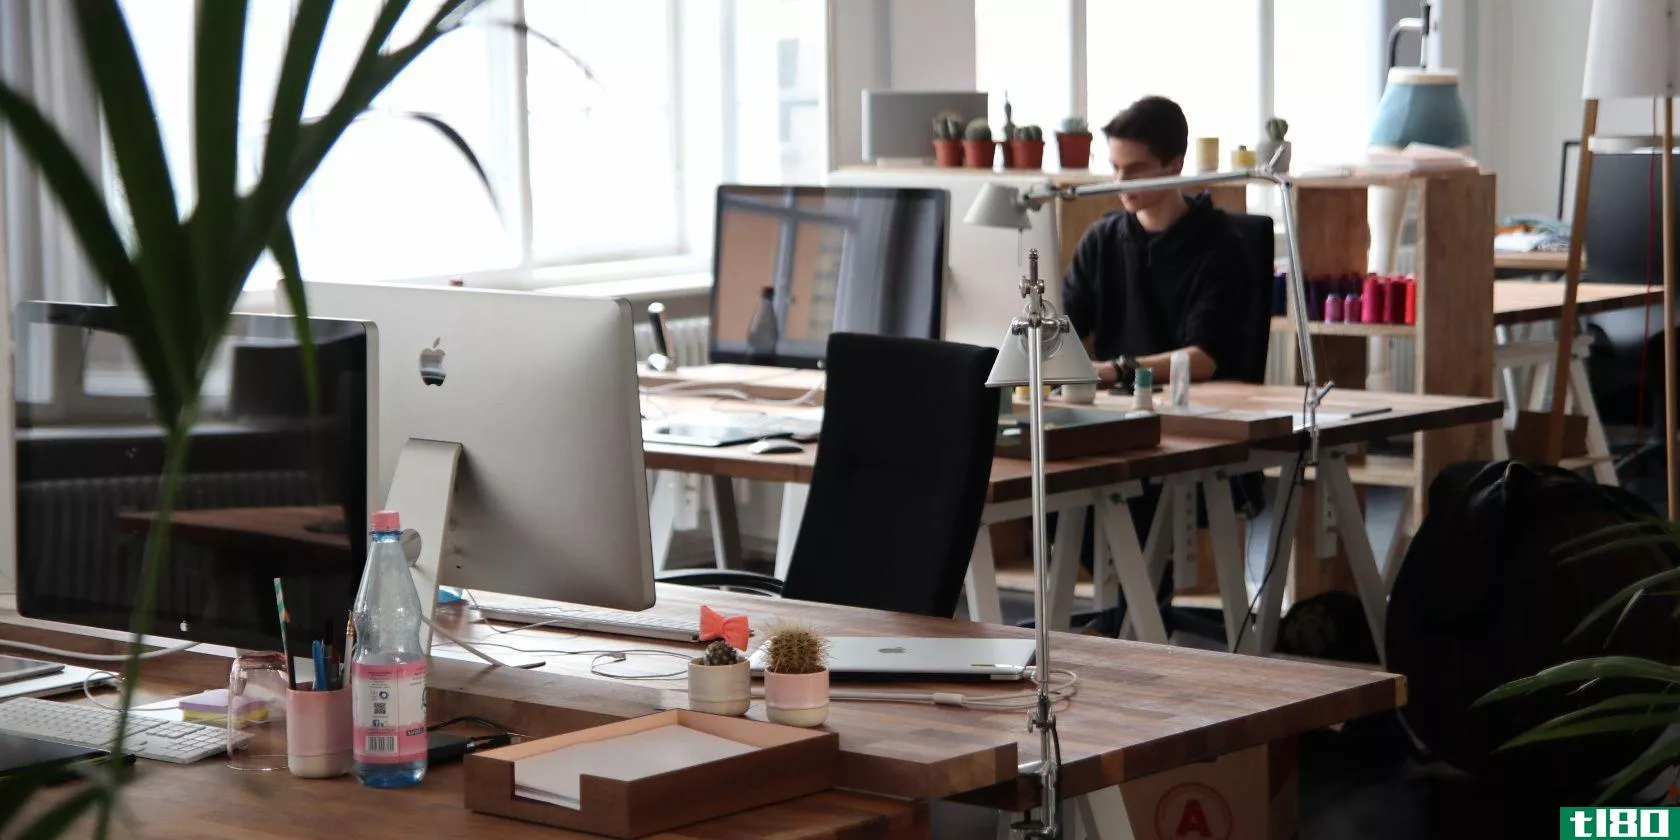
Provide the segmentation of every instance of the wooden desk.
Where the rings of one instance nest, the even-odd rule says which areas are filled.
[[[1556,251],[1506,252],[1495,250],[1494,255],[1494,266],[1497,272],[1529,272],[1549,274],[1563,274],[1567,269],[1568,251]],[[1586,260],[1583,254],[1582,267],[1586,268]]]
[[[347,562],[361,563],[362,559],[352,554],[350,541],[344,533],[332,534],[310,529],[319,522],[335,521],[343,525],[343,510],[335,505],[177,510],[171,518],[171,538],[177,541],[286,558],[289,566],[299,564],[329,570],[342,570]],[[156,518],[153,512],[131,511],[118,514],[118,529],[126,533],[147,534]]]
[[[1054,662],[1081,675],[1080,693],[1058,707],[1064,764],[1063,793],[1070,798],[1258,745],[1289,741],[1305,732],[1397,707],[1405,702],[1405,680],[1397,675],[1056,633]],[[839,734],[842,753],[841,787],[848,788],[697,826],[662,837],[894,838],[926,836],[925,801],[946,798],[1013,809],[1030,805],[1035,790],[1018,775],[1019,763],[1037,758],[1037,737],[1025,731],[1025,710],[978,710],[919,704],[834,700],[827,727]],[[368,791],[351,780],[301,781],[284,774],[243,776],[212,761],[181,768],[147,762],[124,804],[136,817],[134,836],[149,838],[276,838],[332,836],[368,810],[395,804],[387,823],[358,824],[357,837],[571,837],[575,835],[467,812],[461,806],[459,767],[436,768],[415,790]],[[433,720],[474,713],[530,736],[550,735],[685,705],[684,680],[620,681],[589,674],[590,656],[554,655],[555,650],[666,649],[692,656],[694,645],[533,629],[499,634],[463,606],[440,608],[438,616],[456,634],[540,653],[549,663],[538,672],[487,668],[472,660],[433,655],[428,708]],[[773,617],[796,618],[832,635],[1027,638],[1029,630],[660,585],[655,615],[692,617],[701,602],[765,626]],[[146,702],[207,687],[227,666],[211,656],[189,653],[148,663]],[[958,691],[973,695],[1020,692],[1027,684],[894,683],[876,689]],[[26,630],[0,616],[0,635],[82,648],[76,637]],[[670,671],[672,658],[641,655],[625,660],[625,673]],[[176,667],[191,676],[160,692]],[[761,703],[748,714],[762,720]]]

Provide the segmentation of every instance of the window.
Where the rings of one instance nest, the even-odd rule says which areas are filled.
[[[1016,105],[1017,123],[1057,120],[1035,113],[1023,121],[1023,108],[1057,111],[1075,102],[1096,131],[1117,112],[1143,95],[1164,95],[1177,101],[1185,110],[1192,140],[1189,167],[1194,167],[1194,137],[1219,137],[1223,167],[1238,144],[1253,147],[1262,138],[1265,118],[1277,113],[1290,121],[1295,164],[1340,164],[1360,159],[1380,88],[1383,39],[1379,4],[1339,0],[1095,0],[976,0],[977,78],[980,88],[997,93],[1007,89]],[[1107,168],[1101,145],[1093,151],[1095,169]],[[1325,68],[1370,68],[1368,72],[1323,72]]]
[[[702,269],[711,249],[713,190],[723,180],[816,181],[826,171],[826,18],[823,0],[493,0],[476,12],[476,24],[447,37],[410,68],[375,104],[376,112],[350,128],[293,208],[304,275],[317,280],[388,280],[480,275],[495,285],[554,285],[581,278]],[[190,191],[192,0],[123,0],[186,204]],[[258,175],[264,129],[292,11],[292,0],[254,0],[247,34],[241,158],[247,183]],[[376,0],[341,0],[334,9],[306,110],[318,114],[334,99],[381,4]],[[439,133],[399,112],[439,115],[468,141],[496,187],[493,204],[469,166]],[[406,13],[392,40],[407,40],[437,5],[420,1]],[[556,39],[565,51],[496,24],[522,18],[532,29]],[[260,265],[250,285],[272,284],[278,273]]]

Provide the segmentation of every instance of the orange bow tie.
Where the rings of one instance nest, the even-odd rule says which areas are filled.
[[[705,606],[700,606],[700,641],[709,641],[722,638],[738,650],[745,650],[749,644],[750,632],[747,616],[732,616],[726,617]]]

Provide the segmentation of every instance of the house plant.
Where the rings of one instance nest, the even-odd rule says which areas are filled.
[[[1000,140],[1002,157],[1002,164],[1005,169],[1015,168],[1012,143],[1016,136],[1017,128],[1013,121],[1013,108],[1006,91],[1004,95],[1003,109],[1006,121],[1002,127]]]
[[[978,118],[969,122],[965,130],[963,145],[965,165],[970,168],[992,169],[996,145],[988,121],[983,118]]]
[[[166,441],[155,525],[147,536],[131,625],[131,639],[120,702],[126,716],[138,681],[141,638],[148,632],[169,539],[170,518],[177,500],[207,373],[243,285],[264,252],[272,254],[283,275],[281,286],[293,310],[310,402],[316,400],[312,340],[288,210],[343,134],[392,82],[443,37],[461,28],[483,0],[442,0],[410,39],[398,40],[392,36],[410,1],[384,0],[338,93],[316,116],[305,117],[305,104],[333,5],[329,0],[298,0],[282,56],[256,180],[242,189],[238,181],[241,82],[248,0],[220,0],[198,4],[195,23],[192,162],[197,202],[186,208],[175,191],[157,116],[126,20],[117,0],[77,0],[71,6],[121,186],[118,207],[99,191],[99,174],[84,167],[61,132],[21,93],[0,83],[0,119],[56,199],[93,273],[108,294],[151,391],[152,409]],[[14,776],[0,782],[0,835],[39,838],[61,835],[92,811],[95,836],[105,837],[130,768],[120,761],[103,761],[85,771],[89,783],[41,808],[29,801],[53,779],[49,773]],[[459,149],[488,187],[484,170],[458,133],[434,117],[416,115]],[[125,727],[119,725],[111,756],[122,755]],[[26,813],[34,816],[30,825],[15,825]]]
[[[1289,127],[1287,121],[1275,116],[1266,122],[1267,137],[1258,144],[1257,151],[1257,163],[1262,166],[1270,166],[1275,172],[1288,172],[1292,155],[1292,143],[1285,139]],[[1275,165],[1272,159],[1276,156]]]
[[[1006,167],[1025,170],[1037,170],[1042,168],[1044,145],[1041,127],[1034,125],[1029,125],[1018,128],[1006,143],[1010,152],[1006,159]]]
[[[1089,168],[1092,137],[1085,117],[1069,116],[1063,120],[1061,130],[1056,133],[1059,166],[1064,170]]]
[[[799,624],[784,623],[770,630],[764,645],[767,653],[764,676],[767,717],[771,722],[802,727],[819,726],[827,720],[829,704],[828,640],[811,628]]]
[[[744,714],[749,708],[751,699],[751,676],[748,663],[730,643],[723,639],[716,639],[709,644],[702,656],[693,658],[688,668],[690,708],[696,711],[719,715],[736,716]]]
[[[961,167],[963,163],[963,152],[964,124],[961,116],[952,111],[945,111],[933,120],[933,141],[936,162],[939,167]]]

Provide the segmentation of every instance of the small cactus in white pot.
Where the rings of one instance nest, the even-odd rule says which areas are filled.
[[[1289,126],[1286,120],[1274,116],[1266,122],[1267,137],[1257,145],[1257,163],[1262,168],[1269,168],[1273,171],[1282,173],[1289,171],[1292,154],[1292,143],[1285,139]]]
[[[740,716],[748,710],[751,700],[751,677],[748,661],[727,641],[718,638],[708,646],[703,655],[692,659],[688,671],[690,708],[695,711],[728,716]]]
[[[828,640],[811,628],[796,624],[784,623],[771,630],[764,644],[766,653],[764,680],[767,717],[773,723],[804,727],[816,727],[827,721],[829,707]]]

